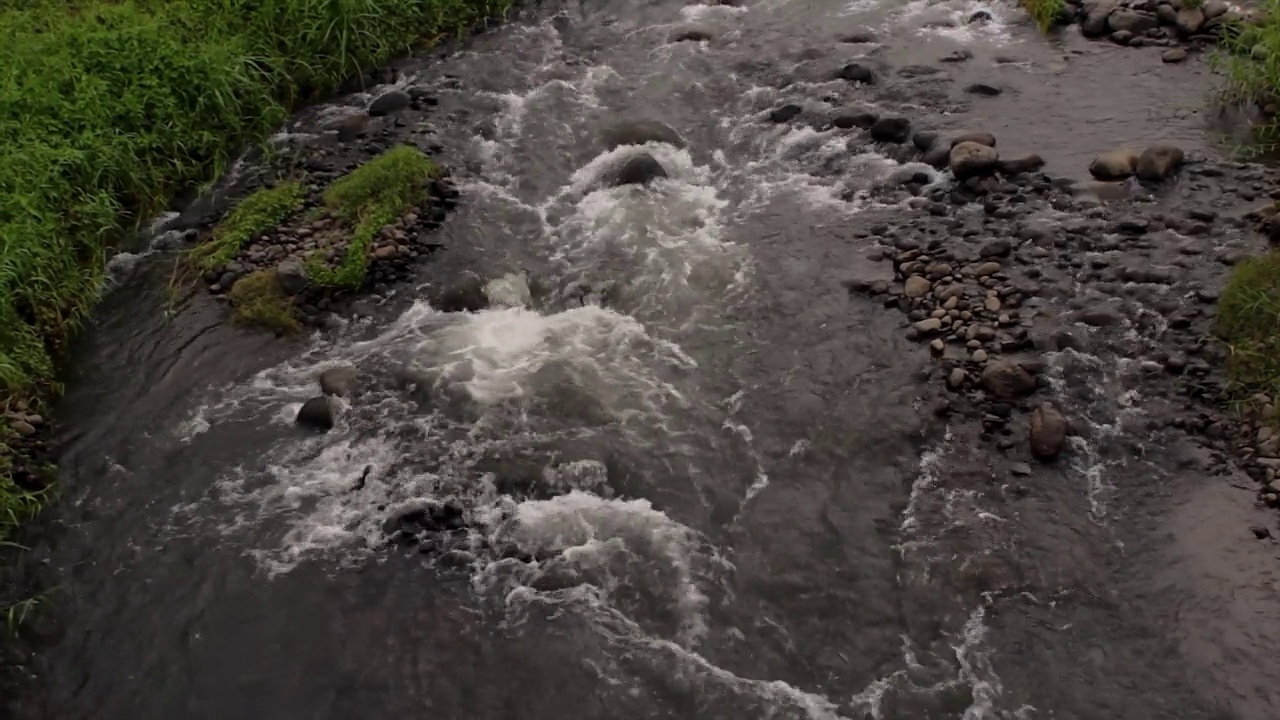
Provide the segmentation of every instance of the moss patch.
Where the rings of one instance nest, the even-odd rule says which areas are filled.
[[[242,248],[259,235],[277,226],[295,212],[301,206],[306,193],[301,183],[288,181],[271,188],[260,189],[241,200],[225,219],[215,226],[208,240],[191,251],[190,258],[201,271],[211,270],[234,260]]]
[[[350,242],[336,265],[328,265],[314,256],[308,263],[308,271],[312,280],[320,285],[353,289],[364,283],[369,262],[370,246],[379,231],[425,200],[428,195],[430,182],[439,174],[433,162],[413,146],[400,146],[384,153],[360,166],[328,188],[324,195],[325,206],[353,230]]]
[[[240,323],[266,328],[284,334],[296,334],[301,328],[296,309],[291,299],[286,295],[273,270],[260,270],[249,274],[237,281],[230,290],[229,297],[233,306],[233,318]]]
[[[1267,392],[1273,397],[1280,397],[1280,251],[1272,251],[1265,255],[1241,262],[1235,268],[1228,284],[1219,301],[1214,331],[1229,346],[1230,352],[1227,365],[1228,377],[1238,394],[1243,395],[1259,391]]]

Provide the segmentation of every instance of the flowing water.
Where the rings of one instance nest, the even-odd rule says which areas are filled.
[[[971,426],[936,420],[926,398],[927,349],[905,340],[898,314],[851,299],[842,281],[866,262],[867,232],[905,210],[877,200],[876,185],[902,167],[884,153],[848,153],[842,136],[817,125],[767,123],[768,110],[796,101],[810,118],[847,105],[902,113],[929,128],[991,130],[1010,153],[1038,151],[1056,173],[1080,177],[1094,152],[1157,137],[1202,148],[1207,71],[1150,64],[1150,56],[1068,37],[1047,43],[1012,5],[861,0],[751,0],[735,5],[687,5],[677,0],[597,0],[539,6],[444,57],[407,63],[402,83],[428,87],[441,102],[428,118],[463,197],[442,231],[445,247],[415,287],[369,301],[371,311],[297,346],[225,325],[219,305],[203,297],[169,309],[162,264],[142,258],[108,298],[78,351],[61,417],[68,427],[62,499],[44,558],[55,578],[60,637],[40,656],[41,688],[25,714],[53,718],[876,718],[1275,718],[1267,627],[1249,627],[1274,607],[1274,590],[1247,597],[1226,590],[1268,566],[1267,552],[1231,556],[1236,572],[1205,554],[1216,518],[1249,512],[1233,495],[1187,501],[1194,474],[1172,475],[1143,457],[1140,414],[1115,362],[1065,351],[1051,358],[1059,389],[1092,424],[1072,462],[1037,471],[1031,495],[1012,493]],[[291,421],[325,367],[357,366],[362,384],[329,434],[302,433]],[[439,313],[423,297],[464,268],[492,279],[489,310]],[[648,150],[670,174],[649,188],[610,188],[601,180],[621,159]],[[611,147],[609,129],[638,120],[663,121],[682,141]],[[871,88],[828,79],[835,68],[858,57],[887,69]],[[998,98],[976,98],[959,90],[977,80],[1006,88]],[[669,41],[691,27],[709,34],[705,42]],[[876,43],[840,42],[861,29],[875,32]],[[966,62],[938,62],[958,50],[973,54]],[[984,8],[992,22],[963,23]]]

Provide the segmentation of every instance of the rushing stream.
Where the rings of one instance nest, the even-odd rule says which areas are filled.
[[[929,350],[904,338],[899,314],[852,300],[844,282],[865,260],[870,235],[905,211],[877,195],[877,186],[903,166],[879,152],[849,153],[845,137],[816,125],[769,123],[768,111],[790,101],[813,113],[850,104],[904,113],[927,127],[992,131],[1011,152],[1040,152],[1055,173],[1082,178],[1091,155],[1125,142],[1158,138],[1203,150],[1204,67],[1148,65],[1125,50],[1068,37],[1048,43],[1013,6],[864,0],[748,0],[736,5],[687,5],[679,0],[589,0],[538,7],[443,57],[406,63],[399,84],[427,88],[440,102],[426,117],[463,198],[441,232],[445,245],[415,287],[367,300],[367,312],[298,346],[224,324],[222,307],[202,296],[168,313],[163,264],[144,257],[109,297],[78,352],[61,417],[68,428],[62,499],[49,555],[62,634],[41,656],[42,692],[27,714],[47,718],[553,718],[1198,719],[1275,717],[1274,630],[1246,627],[1268,600],[1227,599],[1240,623],[1228,626],[1200,589],[1237,581],[1207,578],[1234,562],[1206,559],[1211,514],[1234,512],[1217,494],[1182,505],[1180,478],[1142,458],[1141,413],[1116,360],[1065,351],[1049,357],[1053,387],[1090,425],[1069,461],[1036,473],[1022,498],[993,470],[975,427],[936,419],[924,392]],[[292,424],[322,369],[354,364],[361,384],[329,434],[306,434]],[[465,269],[491,279],[489,310],[439,313],[423,297]],[[643,148],[669,173],[649,188],[604,184],[609,168]],[[678,141],[613,146],[612,128],[657,119],[679,133]],[[862,56],[889,69],[871,88],[831,79],[831,69]],[[305,141],[309,122],[363,101],[360,95],[305,112],[281,141]],[[979,80],[1005,88],[997,98],[968,96],[959,89]],[[869,29],[879,43],[840,42]],[[692,28],[709,40],[672,42]],[[992,20],[965,24],[980,9]]]

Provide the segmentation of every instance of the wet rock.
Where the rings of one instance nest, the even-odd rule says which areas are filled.
[[[1089,171],[1092,176],[1099,180],[1117,180],[1129,177],[1133,174],[1139,157],[1138,153],[1129,148],[1121,148],[1100,154],[1090,164]]]
[[[275,266],[275,274],[282,290],[289,295],[297,295],[305,290],[309,282],[308,274],[304,265],[301,261],[294,259],[286,259]]]
[[[786,123],[800,115],[802,111],[802,107],[796,104],[786,104],[772,111],[769,117],[772,122],[777,123]]]
[[[985,24],[991,22],[994,18],[990,11],[979,9],[970,14],[965,21],[965,25],[976,24]]]
[[[1045,162],[1038,154],[1030,154],[1019,158],[1007,159],[1000,159],[996,167],[999,173],[1007,175],[1013,175],[1038,171],[1044,167]]]
[[[1019,462],[1011,465],[1010,469],[1013,475],[1023,477],[1029,476],[1033,473],[1031,466],[1027,463]]]
[[[364,134],[369,123],[369,117],[365,115],[348,115],[329,122],[323,125],[325,129],[337,131],[337,139],[341,142],[352,142]]]
[[[609,184],[614,187],[618,187],[626,185],[645,185],[656,179],[667,177],[667,172],[658,160],[648,153],[641,153],[626,159],[611,175]]]
[[[322,372],[319,377],[319,383],[323,394],[329,396],[350,397],[354,392],[358,376],[357,369],[352,366],[339,366],[341,367],[330,368]]]
[[[998,154],[994,148],[973,142],[963,142],[954,146],[950,152],[949,161],[950,168],[957,179],[962,180],[972,177],[990,174],[995,170],[998,160]]]
[[[841,37],[839,41],[843,43],[854,44],[863,44],[874,43],[877,39],[875,34],[869,31],[863,30],[850,33]]]
[[[1263,526],[1252,526],[1250,529],[1256,539],[1263,540],[1271,537],[1271,533],[1269,529]]]
[[[1160,145],[1150,147],[1145,150],[1136,162],[1135,173],[1140,180],[1149,181],[1158,181],[1166,179],[1179,169],[1184,161],[1184,152],[1176,146]]]
[[[1081,4],[1084,16],[1081,22],[1081,33],[1087,37],[1100,37],[1108,32],[1108,16],[1119,6],[1119,0],[1086,0]]]
[[[948,167],[950,160],[950,148],[944,143],[937,143],[922,155],[921,161],[930,166],[938,169],[942,169]]]
[[[975,83],[965,87],[965,92],[971,94],[987,97],[993,97],[1002,94],[1002,89],[996,86],[984,83]]]
[[[989,242],[983,245],[979,252],[980,257],[987,258],[997,258],[1006,257],[1011,253],[1012,245],[1009,240],[1001,238]]]
[[[707,31],[700,28],[689,28],[675,31],[671,36],[671,42],[702,42],[711,40],[713,36]]]
[[[880,142],[903,143],[910,137],[911,125],[908,119],[900,117],[880,118],[869,130],[871,138]]]
[[[1019,365],[1011,360],[1005,359],[998,359],[987,363],[980,378],[982,385],[989,395],[998,400],[1013,401],[1036,390],[1036,383],[1034,377]]]
[[[861,63],[849,63],[841,68],[836,74],[836,78],[850,82],[854,82],[870,84],[875,82],[875,74],[871,68]]]
[[[991,133],[973,132],[958,135],[952,138],[949,146],[953,148],[962,143],[974,143],[994,148],[998,145],[996,139]]]
[[[939,137],[938,133],[929,131],[920,131],[915,133],[912,139],[912,144],[923,153],[928,151],[936,144]]]
[[[1111,327],[1121,324],[1122,320],[1121,316],[1111,310],[1104,308],[1093,308],[1081,311],[1077,315],[1077,319],[1081,322],[1092,327]]]
[[[620,123],[605,130],[602,134],[602,140],[606,149],[612,150],[623,145],[641,145],[652,142],[666,144],[681,148],[685,145],[684,141],[677,131],[668,125],[657,120],[638,120]]]
[[[312,398],[305,402],[297,414],[295,421],[298,425],[309,428],[328,432],[334,426],[336,413],[334,403],[326,396]]]
[[[1121,7],[1115,10],[1107,17],[1107,25],[1112,32],[1121,31],[1126,31],[1135,35],[1141,35],[1149,30],[1155,29],[1159,24],[1158,20],[1153,14]]]
[[[1173,64],[1180,63],[1184,61],[1188,58],[1188,54],[1186,50],[1182,48],[1172,48],[1162,53],[1161,58],[1164,63]]]
[[[863,111],[845,111],[833,118],[832,123],[834,127],[845,129],[850,129],[855,127],[863,129],[869,129],[878,121],[879,117],[874,113]]]
[[[1066,418],[1053,404],[1045,402],[1038,406],[1032,413],[1029,430],[1029,442],[1032,455],[1044,462],[1057,457],[1065,447],[1069,427]]]
[[[1198,32],[1203,26],[1206,20],[1205,14],[1200,8],[1192,7],[1182,7],[1177,11],[1175,24],[1180,35],[1184,37],[1188,37]]]
[[[474,273],[468,272],[447,288],[442,291],[434,303],[438,309],[444,312],[475,312],[485,309],[488,305],[488,299],[484,289],[486,283],[484,279]]]
[[[367,111],[370,116],[385,116],[408,107],[411,103],[411,97],[407,92],[396,89],[384,93],[373,100]]]
[[[918,275],[913,275],[907,279],[904,285],[904,294],[909,298],[918,298],[923,297],[929,293],[932,287],[932,283],[925,278]]]

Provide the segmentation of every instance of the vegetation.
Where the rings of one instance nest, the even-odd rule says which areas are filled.
[[[166,205],[177,192],[216,177],[242,148],[266,137],[301,101],[336,90],[339,84],[412,49],[467,32],[479,22],[507,11],[514,0],[0,0],[0,74],[0,412],[24,405],[37,410],[57,389],[54,359],[98,297],[106,254],[120,238]],[[40,497],[21,490],[14,480],[23,461],[7,421],[0,415],[0,538],[40,507]],[[267,216],[282,211],[292,191],[245,202],[224,225],[202,261],[211,266],[235,251]],[[237,311],[248,319],[264,312],[251,293],[247,284]],[[287,318],[275,315],[276,327],[288,327]]]
[[[1212,58],[1214,68],[1227,77],[1223,93],[1226,102],[1252,105],[1261,108],[1280,102],[1280,0],[1264,0],[1263,11],[1253,21],[1228,23],[1223,27],[1219,50]],[[1280,117],[1273,112],[1254,128],[1255,145],[1249,149],[1255,153],[1268,153],[1280,148]]]
[[[1245,260],[1237,265],[1226,288],[1219,299],[1215,332],[1229,346],[1230,352],[1227,365],[1229,379],[1240,393],[1266,392],[1274,398],[1280,398],[1280,249],[1262,256]]]
[[[353,235],[344,255],[337,268],[332,268],[315,259],[310,262],[308,270],[312,280],[322,285],[351,288],[358,288],[365,281],[370,246],[377,233],[423,200],[427,194],[429,182],[439,173],[433,163],[413,146],[400,146],[384,153],[360,166],[326,190],[324,200],[330,211],[352,227]]]
[[[278,225],[300,207],[305,196],[305,191],[301,183],[289,181],[273,187],[259,190],[242,199],[228,215],[214,227],[209,239],[191,251],[191,259],[202,272],[224,265],[234,259],[242,248],[256,237]]]
[[[259,270],[245,276],[234,284],[229,294],[233,307],[233,317],[238,322],[268,328],[283,334],[294,334],[301,329],[296,308],[281,286],[273,270]]]
[[[1065,0],[1021,0],[1021,3],[1042,33],[1046,33],[1058,22],[1065,5]]]

